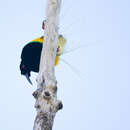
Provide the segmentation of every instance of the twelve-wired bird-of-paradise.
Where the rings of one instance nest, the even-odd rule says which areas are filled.
[[[30,42],[24,46],[21,54],[21,61],[20,66],[21,74],[25,76],[29,82],[31,85],[32,83],[30,79],[31,74],[30,73],[31,71],[35,72],[39,72],[39,68],[40,62],[41,53],[44,41],[44,36],[42,36],[40,37],[35,39]],[[58,46],[56,54],[55,62],[55,66],[58,65],[59,60],[59,56],[63,54],[64,50],[65,42],[66,44],[66,39],[61,35],[59,35],[58,40]],[[43,21],[43,23],[42,28],[43,30],[45,25]]]

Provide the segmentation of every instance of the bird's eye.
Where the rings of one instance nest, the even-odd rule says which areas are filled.
[[[58,46],[57,51],[58,53],[60,50],[60,46]]]

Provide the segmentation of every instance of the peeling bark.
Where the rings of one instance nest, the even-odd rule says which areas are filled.
[[[46,22],[45,27],[44,42],[41,57],[40,65],[40,69],[39,74],[37,78],[38,87],[36,91],[33,94],[36,100],[35,107],[37,111],[37,115],[35,119],[34,126],[33,130],[52,130],[53,123],[56,112],[61,109],[63,108],[62,102],[57,99],[57,82],[55,76],[54,65],[56,53],[58,36],[58,20],[59,15],[60,5],[61,0],[47,0],[46,13]]]

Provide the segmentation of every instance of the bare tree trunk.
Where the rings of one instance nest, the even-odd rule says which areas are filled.
[[[59,15],[60,5],[61,0],[47,0],[46,13],[45,33],[44,38],[44,42],[41,57],[40,65],[40,69],[39,74],[37,78],[38,88],[33,94],[33,95],[36,99],[35,108],[36,106],[37,111],[37,115],[35,119],[34,126],[33,130],[52,130],[53,123],[56,112],[62,108],[63,106],[61,101],[57,100],[57,82],[55,77],[54,66],[55,59],[57,47],[58,33],[58,20]]]

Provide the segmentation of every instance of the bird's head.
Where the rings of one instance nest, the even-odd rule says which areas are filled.
[[[30,72],[30,71],[26,65],[21,62],[20,67],[21,74],[25,76],[29,83],[32,85],[32,83],[30,79],[30,75],[31,77]]]
[[[66,43],[66,39],[61,35],[59,35],[58,39],[58,43],[57,54],[56,52],[57,56],[61,56],[59,55],[63,54],[65,45]]]

